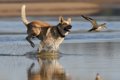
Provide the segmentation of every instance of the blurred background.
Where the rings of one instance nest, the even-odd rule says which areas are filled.
[[[120,17],[120,0],[0,0],[0,15],[1,17],[16,16],[20,16],[20,11],[21,5],[26,4],[27,6],[27,15],[32,16],[57,16],[61,15],[68,16],[80,16],[82,14],[96,16],[117,16],[117,19],[119,15]]]

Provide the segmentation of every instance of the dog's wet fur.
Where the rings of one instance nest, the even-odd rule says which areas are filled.
[[[66,35],[68,35],[68,32],[69,34],[71,27],[72,29],[72,26],[67,24],[61,23],[58,24],[58,25],[51,27],[48,29],[46,34],[43,39],[40,43],[39,51],[43,50],[46,51],[55,51],[59,49],[59,46],[63,41]]]
[[[72,28],[71,23],[71,18],[66,19],[68,20],[63,20],[65,19],[61,16],[60,18],[59,16],[59,23],[57,25],[53,26],[45,22],[39,21],[35,21],[29,22],[26,17],[25,8],[27,6],[23,5],[21,9],[21,17],[23,22],[27,28],[27,32],[28,36],[27,35],[26,40],[30,43],[32,47],[35,47],[35,45],[32,41],[31,39],[34,37],[39,38],[37,39],[41,40],[40,44],[39,51],[44,50],[54,50],[58,49],[59,45],[61,44],[64,39],[65,36],[69,34],[67,33],[69,33],[71,28]]]

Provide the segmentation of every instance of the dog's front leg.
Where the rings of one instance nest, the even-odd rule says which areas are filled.
[[[30,35],[26,37],[26,40],[30,43],[33,48],[35,47],[35,45],[31,40],[32,36]]]
[[[40,40],[43,40],[43,36],[42,38],[41,35],[37,35],[39,36],[35,36]]]
[[[41,52],[43,48],[43,42],[41,41],[39,45],[38,52]]]

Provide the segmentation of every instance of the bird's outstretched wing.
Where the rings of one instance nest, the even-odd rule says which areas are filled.
[[[81,15],[83,18],[89,21],[90,21],[93,26],[93,28],[97,28],[98,24],[97,24],[96,20],[84,15]]]

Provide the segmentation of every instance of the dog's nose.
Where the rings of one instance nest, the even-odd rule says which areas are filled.
[[[72,28],[72,25],[69,25],[67,26],[69,30],[70,29]]]
[[[63,29],[70,32],[70,29],[73,27],[70,25],[68,25],[68,26]]]

